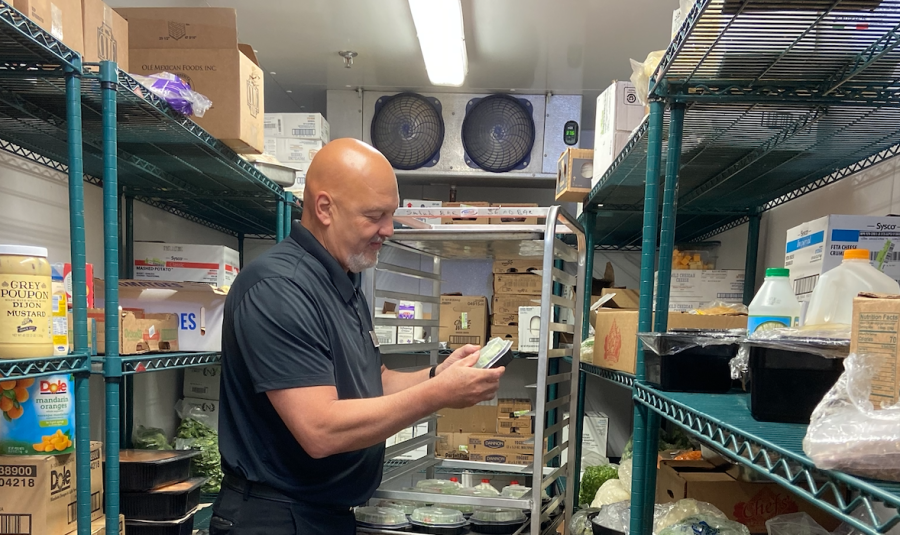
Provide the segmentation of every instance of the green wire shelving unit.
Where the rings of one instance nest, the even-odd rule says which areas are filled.
[[[898,155],[900,146],[900,0],[865,1],[801,0],[774,5],[768,0],[697,0],[665,53],[650,83],[650,114],[588,196],[581,222],[587,230],[588,249],[642,250],[639,331],[666,331],[667,314],[658,314],[653,321],[652,309],[668,310],[673,243],[700,241],[749,222],[744,297],[748,304],[754,293],[761,213]],[[759,423],[750,416],[747,394],[684,394],[658,391],[646,384],[642,351],[638,351],[635,376],[581,363],[580,382],[590,374],[632,389],[634,402],[634,466],[630,533],[651,532],[656,477],[657,437],[661,416],[725,451],[727,456],[801,495],[865,533],[882,535],[900,523],[900,484],[865,480],[838,472],[818,470],[801,450],[806,425]],[[654,274],[659,249],[659,284],[654,304]],[[579,399],[579,425],[583,415],[584,399]],[[585,313],[584,335],[589,331]]]
[[[77,514],[78,535],[90,535],[90,438],[89,378],[92,373],[104,376],[106,415],[104,429],[106,454],[105,507],[107,533],[118,534],[119,496],[119,448],[130,429],[130,401],[119,393],[124,383],[130,396],[129,379],[137,373],[212,364],[221,360],[219,352],[154,354],[122,357],[118,353],[118,278],[132,276],[133,202],[137,200],[237,238],[242,259],[244,238],[282,239],[289,234],[293,210],[300,207],[293,197],[218,140],[165,103],[110,61],[86,66],[80,56],[7,4],[0,0],[0,148],[68,175],[71,254],[73,270],[73,351],[69,356],[22,360],[0,360],[0,378],[24,378],[71,372],[75,378]],[[84,203],[84,182],[103,187],[104,267],[106,326],[107,354],[102,357],[90,356],[87,336]],[[125,206],[121,222],[119,206]]]

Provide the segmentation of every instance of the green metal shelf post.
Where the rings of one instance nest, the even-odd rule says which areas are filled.
[[[657,280],[656,311],[654,331],[665,332],[667,328],[668,314],[663,312],[669,310],[669,303],[675,230],[676,217],[675,208],[676,200],[675,195],[677,188],[685,110],[685,105],[681,103],[672,103],[670,111],[668,145],[665,180],[662,205],[662,217],[660,233],[659,254],[659,262]]]
[[[118,309],[118,235],[117,216],[118,212],[117,169],[117,116],[116,111],[117,71],[115,62],[103,61],[100,65],[100,78],[102,113],[103,157],[104,257],[105,356],[104,363],[106,414],[105,443],[106,453],[106,530],[108,534],[118,534],[119,498],[119,452],[120,448],[119,393],[122,375],[121,358],[119,354]]]
[[[583,294],[585,300],[582,304],[584,311],[582,321],[582,340],[590,334],[590,312],[592,289],[594,258],[595,254],[594,247],[594,235],[597,213],[592,209],[583,211],[583,224],[585,231],[586,253],[585,262],[585,286]],[[585,391],[587,374],[580,370],[573,370],[572,375],[577,373],[579,384],[577,402],[577,409],[575,417],[575,429],[574,436],[570,435],[570,442],[574,440],[575,446],[574,488],[576,497],[574,503],[578,506],[577,498],[580,487],[580,477],[582,450],[583,420],[585,409]]]
[[[80,58],[74,58],[75,68],[66,68],[66,103],[68,146],[68,177],[71,261],[73,282],[73,345],[76,353],[84,353],[88,350],[87,326],[85,227],[84,220],[81,96]],[[85,359],[85,368],[75,374],[75,424],[77,503],[76,507],[78,535],[89,535],[91,529],[90,440],[90,399],[89,390],[90,368],[89,359]]]
[[[743,303],[748,306],[754,297],[756,277],[758,249],[759,245],[761,214],[759,210],[755,210],[749,217],[747,247],[745,261],[745,275],[743,297]]]
[[[658,195],[662,150],[662,138],[665,103],[660,101],[652,101],[650,107],[648,148],[646,168],[640,289],[639,332],[651,331],[652,321],[655,257],[657,243],[658,217]],[[653,519],[653,508],[655,500],[656,461],[659,421],[659,416],[640,404],[635,405],[634,418],[632,501],[630,527],[631,533],[650,533]],[[637,380],[641,382],[645,379],[643,352],[639,347],[637,352],[636,369]]]
[[[124,200],[124,235],[123,246],[124,252],[123,256],[124,266],[121,266],[121,272],[126,279],[134,279],[134,197],[125,193]],[[123,381],[120,399],[121,406],[120,415],[122,420],[121,431],[123,439],[121,444],[126,448],[132,448],[132,442],[134,401],[134,381],[132,376],[126,376]]]
[[[284,226],[283,235],[285,238],[289,236],[291,231],[292,217],[292,210],[294,202],[294,198],[293,194],[289,192],[285,192],[285,207],[284,220],[283,224]]]
[[[275,238],[276,244],[283,240],[284,236],[284,223],[285,203],[283,198],[281,198],[277,201],[276,220],[276,234]]]

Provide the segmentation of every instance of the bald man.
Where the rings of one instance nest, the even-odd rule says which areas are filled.
[[[366,300],[359,288],[359,273],[375,266],[382,243],[394,233],[392,215],[399,203],[397,180],[389,163],[376,149],[353,139],[338,139],[326,145],[315,157],[308,171],[302,219],[294,223],[290,236],[244,268],[230,289],[225,308],[219,430],[225,480],[215,504],[210,535],[354,535],[356,526],[351,507],[366,503],[380,483],[386,438],[444,407],[463,408],[494,397],[503,369],[483,370],[472,367],[479,357],[476,345],[459,349],[436,367],[411,373],[392,372],[383,367]]]

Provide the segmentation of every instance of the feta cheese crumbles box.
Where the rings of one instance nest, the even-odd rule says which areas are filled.
[[[134,278],[140,280],[150,280],[184,282],[201,282],[219,287],[230,286],[239,272],[240,256],[238,252],[227,247],[221,246],[143,242],[134,242]]]
[[[850,249],[869,249],[872,265],[894,279],[900,281],[900,217],[830,215],[787,230],[785,267],[790,269],[790,278],[796,297],[802,302],[808,301],[821,275],[841,264],[844,251]]]

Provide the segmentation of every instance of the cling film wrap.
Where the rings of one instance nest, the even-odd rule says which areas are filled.
[[[592,518],[599,512],[599,508],[582,508],[573,514],[571,523],[569,526],[569,535],[592,535],[593,531],[592,524]]]
[[[746,377],[749,367],[749,353],[752,346],[812,354],[827,358],[844,358],[849,354],[850,338],[849,326],[842,326],[834,329],[815,329],[791,328],[764,330],[759,330],[753,333],[742,343],[736,356],[730,361],[731,377],[736,380]]]
[[[900,403],[876,406],[871,399],[873,382],[880,367],[885,366],[884,357],[865,354],[851,354],[844,362],[845,371],[813,412],[803,444],[804,451],[820,469],[838,470],[868,478],[900,482]]]
[[[713,505],[691,499],[683,499],[676,502],[663,504],[655,504],[654,509],[653,534],[658,534],[666,529],[684,522],[688,519],[701,515],[706,518],[726,521],[727,517],[723,512]],[[630,501],[623,501],[601,507],[598,513],[592,517],[591,522],[599,526],[626,534],[630,532]]]
[[[691,348],[738,344],[746,340],[746,329],[732,329],[715,331],[692,330],[672,331],[665,333],[658,333],[652,332],[638,333],[638,337],[646,348],[661,356],[675,355]]]
[[[167,102],[175,110],[187,116],[202,117],[213,103],[205,96],[192,90],[190,86],[179,77],[169,72],[162,72],[146,76],[131,74],[134,79],[143,85],[150,91]]]

